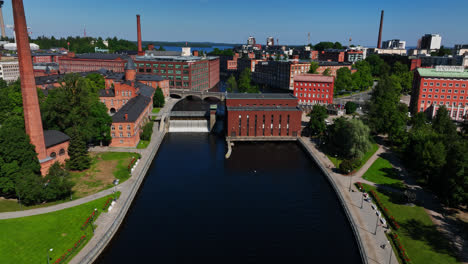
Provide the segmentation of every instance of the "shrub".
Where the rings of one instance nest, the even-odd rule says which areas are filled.
[[[341,162],[339,166],[339,170],[344,174],[347,174],[353,171],[354,169],[354,165],[352,160],[346,159]]]
[[[355,112],[357,108],[357,104],[353,102],[347,102],[345,105],[346,112],[347,114],[351,114]]]
[[[152,122],[149,122],[143,127],[143,131],[141,135],[141,139],[143,140],[147,140],[147,141],[151,139],[151,136],[153,132],[153,124]]]

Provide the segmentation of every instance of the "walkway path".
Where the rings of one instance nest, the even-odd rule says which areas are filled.
[[[468,239],[459,224],[453,219],[447,217],[448,213],[436,196],[428,192],[421,187],[416,182],[408,173],[401,163],[398,157],[387,147],[379,145],[379,150],[369,159],[368,163],[357,172],[353,178],[353,182],[361,182],[376,187],[392,191],[393,192],[402,192],[400,190],[384,185],[368,181],[362,178],[367,170],[377,158],[382,157],[388,160],[395,169],[399,171],[403,181],[407,187],[415,193],[417,199],[422,205],[430,217],[432,221],[437,227],[440,232],[445,235],[447,239],[451,244],[459,253],[461,263],[468,264]],[[369,164],[370,160],[373,162]]]
[[[314,143],[307,137],[301,137],[300,141],[319,161],[323,167],[328,173],[338,189],[345,202],[344,206],[346,206],[356,226],[357,234],[362,242],[365,251],[367,256],[367,262],[371,264],[375,263],[386,264],[390,262],[392,264],[397,264],[398,262],[394,253],[391,249],[390,245],[384,232],[384,228],[380,226],[375,210],[372,209],[369,203],[362,200],[362,193],[357,191],[352,184],[350,193],[349,186],[352,178],[333,172],[334,165],[325,154],[319,151]],[[368,169],[375,159],[374,157],[371,157],[361,169],[362,170]],[[384,249],[380,245],[386,245]]]

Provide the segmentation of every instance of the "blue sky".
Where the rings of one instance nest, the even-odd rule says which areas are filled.
[[[78,1],[56,0],[39,1],[35,0],[23,0],[28,23],[35,38],[40,35],[53,36],[83,35],[84,25],[89,36],[114,36],[136,41],[136,14],[141,14],[143,40],[178,41],[203,41],[237,43],[244,43],[251,34],[263,45],[270,34],[279,40],[280,44],[305,44],[307,40],[307,31],[311,33],[312,44],[321,41],[339,41],[346,44],[350,36],[353,40],[353,44],[376,46],[380,14],[380,10],[385,9],[383,40],[398,38],[407,41],[407,46],[415,46],[418,38],[425,33],[438,33],[442,35],[443,45],[450,46],[461,43],[468,43],[468,24],[465,13],[468,9],[468,0],[404,0],[381,1],[377,0],[348,1],[340,0],[329,1],[321,0],[310,0],[306,1],[296,0],[281,1],[277,0],[238,1],[214,0],[83,0]],[[6,0],[3,9],[5,24],[13,24],[11,1]],[[7,29],[7,34],[12,35],[11,30]]]

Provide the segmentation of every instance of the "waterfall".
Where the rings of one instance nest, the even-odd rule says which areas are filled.
[[[208,133],[209,131],[209,127],[208,120],[170,120],[169,132],[197,132]]]

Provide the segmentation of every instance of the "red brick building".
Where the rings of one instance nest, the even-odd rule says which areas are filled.
[[[197,91],[207,90],[212,88],[218,84],[220,79],[220,62],[219,57],[199,57],[190,55],[190,50],[188,53],[182,52],[149,51],[143,56],[137,56],[135,60],[138,74],[157,74],[165,78],[169,79],[169,88],[186,89]]]
[[[57,63],[59,62],[59,58],[66,56],[66,54],[58,53],[33,53],[32,55],[33,63],[53,63],[51,62]]]
[[[327,49],[325,50],[320,52],[319,55],[319,60],[322,61],[345,62],[345,50],[333,49]]]
[[[101,53],[79,54],[75,55],[73,52],[69,52],[67,56],[59,57],[58,61],[59,63],[59,69],[60,73],[83,72],[97,71],[103,68],[110,71],[119,72],[124,72],[125,64],[128,56],[120,54],[107,54]]]
[[[226,101],[227,113],[227,135],[230,140],[254,139],[263,140],[272,140],[284,138],[295,139],[301,135],[301,116],[302,112],[298,107],[298,99],[290,94],[238,94],[232,93],[227,95]]]
[[[309,105],[318,104],[333,104],[334,76],[324,76],[320,74],[302,74],[294,76],[294,94],[299,100],[299,104]]]
[[[415,75],[413,83],[413,91],[411,99],[410,108],[413,114],[419,112],[426,112],[429,116],[434,117],[439,107],[443,105],[448,109],[450,116],[453,120],[468,120],[468,71],[461,66],[436,66],[436,68],[419,68],[415,71]]]

